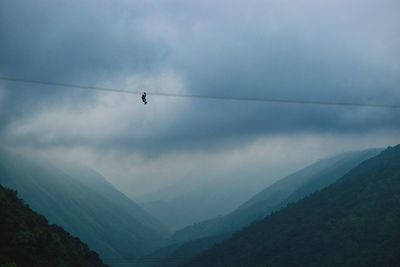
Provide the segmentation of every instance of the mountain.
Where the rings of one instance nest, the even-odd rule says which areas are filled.
[[[260,192],[251,198],[237,209],[229,214],[199,223],[176,232],[169,241],[169,244],[174,244],[175,249],[170,251],[167,255],[162,255],[162,257],[175,260],[162,261],[158,264],[152,266],[176,267],[186,262],[193,256],[201,253],[221,241],[230,237],[232,233],[241,229],[253,222],[263,218],[272,212],[278,210],[283,207],[327,186],[343,176],[347,172],[365,160],[377,155],[382,149],[370,149],[362,151],[344,153],[328,158],[320,160],[278,181]],[[158,257],[159,251],[163,251],[162,247],[148,256],[151,257]]]
[[[17,198],[17,193],[0,185],[0,266],[9,267],[51,267],[55,266],[74,267],[97,267],[108,266],[102,263],[97,253],[90,250],[87,245],[83,243],[77,238],[72,236],[60,227],[55,225],[49,225],[45,217],[34,212],[21,200]]]
[[[194,257],[200,254],[205,251],[212,246],[221,242],[227,239],[232,235],[222,235],[220,236],[215,236],[198,239],[190,241],[183,243],[174,244],[167,246],[162,247],[158,249],[150,254],[142,258],[142,260],[135,267],[176,267],[188,262]]]
[[[197,222],[212,218],[222,213],[230,212],[240,204],[236,201],[239,200],[231,201],[231,199],[239,194],[238,192],[232,192],[233,195],[229,195],[227,191],[220,190],[215,188],[211,190],[205,188],[201,188],[203,189],[197,190],[164,200],[157,200],[145,202],[138,202],[138,204],[164,224],[172,232]]]
[[[171,238],[171,243],[178,243],[210,236],[218,236],[236,231],[256,220],[262,219],[268,214],[285,206],[290,202],[294,202],[334,182],[351,169],[363,161],[374,156],[379,153],[380,149],[372,149],[363,151],[345,153],[321,160],[282,179],[273,184],[260,192],[229,214],[195,224],[177,231]]]
[[[58,224],[71,233],[79,237],[102,256],[105,261],[109,263],[122,260],[124,258],[141,256],[158,246],[168,233],[160,222],[150,215],[135,203],[116,189],[103,177],[91,169],[70,165],[57,165],[44,160],[32,159],[1,150],[0,157],[0,183],[18,191],[21,197],[36,211],[46,216],[50,223]]]
[[[232,178],[229,174],[219,175],[215,174],[207,177],[186,177],[166,187],[151,193],[140,196],[132,196],[132,199],[138,203],[151,214],[161,221],[172,232],[197,222],[213,218],[219,215],[231,212],[259,190],[260,186],[265,185],[266,181],[269,177],[237,177],[232,184]]]
[[[394,147],[390,147],[377,156],[365,161],[350,171],[332,185],[276,212],[262,220],[233,235],[233,237],[217,245],[195,258],[185,266],[193,267],[198,266],[269,266],[273,267],[312,266],[400,266],[400,145]]]

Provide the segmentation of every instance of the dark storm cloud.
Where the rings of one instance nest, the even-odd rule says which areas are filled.
[[[162,67],[164,59],[168,53],[168,48],[146,38],[143,34],[141,27],[138,13],[146,10],[146,4],[127,5],[128,1],[120,1],[116,3],[108,1],[28,1],[1,1],[0,6],[0,70],[1,76],[90,85],[96,84],[100,80],[112,80],[117,74],[137,72],[151,73]],[[46,102],[57,102],[66,95],[71,95],[69,91],[62,88],[11,83],[2,81],[1,85],[8,88],[7,93],[7,101],[2,102],[2,123],[6,123],[10,118],[10,113],[16,117],[22,116],[30,110],[30,114],[43,107]],[[85,104],[93,97],[92,93],[82,93],[73,100]]]
[[[77,77],[81,79],[88,78],[90,83],[95,75],[111,75],[123,70],[148,72],[162,64],[160,59],[168,52],[165,46],[159,46],[156,42],[149,40],[144,36],[140,22],[141,11],[145,9],[145,5],[133,4],[128,5],[129,1],[119,1],[115,2],[105,1],[2,1],[1,18],[1,32],[2,36],[1,49],[1,70],[4,75],[30,77],[41,79],[59,79],[69,81]]]
[[[106,83],[120,85],[119,79],[131,75],[150,80],[168,69],[181,79],[184,92],[198,94],[242,97],[266,97],[301,100],[357,102],[398,104],[400,100],[400,75],[399,4],[395,1],[278,1],[164,1],[29,1],[1,1],[0,33],[2,41],[0,45],[0,72],[9,76],[92,85]],[[3,128],[7,129],[8,142],[36,144],[40,146],[84,146],[158,152],[163,151],[233,145],[262,136],[302,132],[327,133],[360,133],[386,129],[398,129],[400,124],[400,110],[272,104],[231,101],[151,99],[148,109],[129,110],[133,115],[118,118],[127,122],[118,127],[115,116],[92,127],[120,129],[108,134],[82,134],[70,129],[54,128],[54,118],[35,119],[34,113],[43,114],[57,111],[57,103],[65,107],[64,98],[74,99],[68,105],[74,110],[94,104],[98,99],[90,93],[80,93],[50,88],[38,89],[6,83],[7,91],[2,110]],[[11,113],[19,115],[18,131],[14,131],[10,122]],[[160,83],[160,88],[148,88],[153,91],[162,91],[164,84]],[[60,120],[73,116],[64,111]],[[43,105],[53,103],[47,111]],[[162,110],[150,106],[161,104]],[[80,118],[89,121],[93,116]],[[43,132],[52,137],[43,138]],[[26,115],[27,105],[31,111]],[[13,90],[17,86],[24,90]]]

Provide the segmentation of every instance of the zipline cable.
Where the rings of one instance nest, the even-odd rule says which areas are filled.
[[[228,96],[206,95],[191,94],[171,93],[149,92],[145,92],[149,95],[168,97],[193,98],[207,99],[220,100],[243,101],[265,102],[274,103],[296,104],[313,105],[338,106],[359,107],[381,108],[396,109],[400,109],[400,105],[372,103],[350,102],[325,101],[305,100],[284,99],[278,98],[252,97],[236,97]],[[132,94],[137,95],[143,92],[120,89],[100,87],[89,86],[85,86],[73,84],[61,83],[44,81],[13,78],[7,77],[0,77],[0,80],[23,83],[38,84],[42,85],[81,89],[86,90],[90,90],[117,93]]]

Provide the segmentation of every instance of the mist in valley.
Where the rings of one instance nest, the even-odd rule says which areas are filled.
[[[13,189],[33,210],[80,239],[100,255],[103,261],[113,267],[146,259],[155,259],[155,264],[143,262],[144,266],[177,266],[185,264],[202,265],[201,260],[190,261],[216,244],[224,242],[221,250],[212,251],[204,257],[208,264],[230,249],[230,237],[243,229],[332,185],[361,164],[377,157],[370,165],[388,161],[386,166],[395,165],[394,152],[385,148],[400,144],[400,60],[400,3],[391,0],[379,1],[225,1],[65,1],[17,1],[5,0],[0,3],[0,184]],[[141,92],[147,92],[147,105],[141,101]],[[60,83],[68,86],[49,85],[45,83]],[[266,226],[277,227],[267,219]]]

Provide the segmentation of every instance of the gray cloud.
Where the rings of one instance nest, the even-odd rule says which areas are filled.
[[[203,1],[199,2],[175,1],[40,1],[1,1],[0,22],[0,73],[5,76],[132,89],[143,88],[153,91],[253,97],[272,97],[292,99],[382,103],[395,104],[399,102],[400,52],[399,5],[397,1],[283,1]],[[143,107],[138,99],[134,98],[40,86],[25,85],[3,82],[2,87],[6,88],[1,107],[0,123],[3,140],[12,145],[31,145],[39,147],[87,147],[98,149],[156,154],[174,151],[221,149],[240,145],[260,137],[291,133],[356,134],[399,129],[400,118],[398,110],[291,105],[150,97],[148,106]]]

